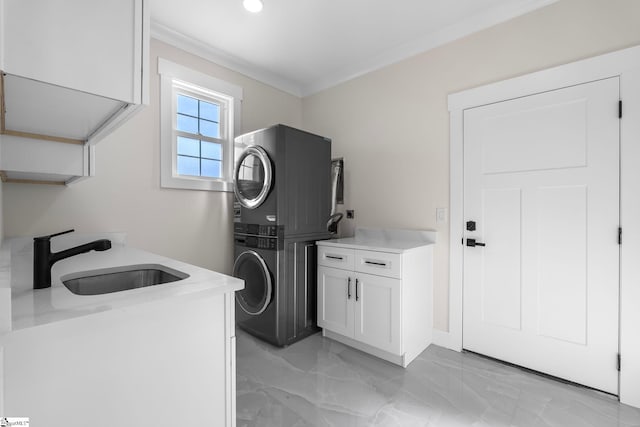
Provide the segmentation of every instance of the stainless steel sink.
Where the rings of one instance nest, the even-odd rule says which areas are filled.
[[[102,269],[75,273],[60,277],[63,284],[73,293],[79,295],[98,295],[173,282],[189,278],[188,274],[176,270],[159,264],[142,264]]]

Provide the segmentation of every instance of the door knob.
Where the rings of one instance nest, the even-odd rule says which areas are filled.
[[[475,241],[477,240],[468,238],[466,242],[466,246],[471,247],[482,246],[482,247],[486,246],[485,243]]]

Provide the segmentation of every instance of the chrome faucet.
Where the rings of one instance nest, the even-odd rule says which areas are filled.
[[[40,289],[51,287],[51,268],[55,262],[67,258],[94,250],[99,251],[104,251],[111,248],[111,241],[107,239],[102,239],[81,245],[58,252],[52,253],[50,247],[50,238],[73,232],[74,228],[66,231],[46,236],[43,236],[34,238],[34,248],[33,289]]]

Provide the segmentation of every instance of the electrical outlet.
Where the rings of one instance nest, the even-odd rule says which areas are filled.
[[[346,210],[346,218],[349,219],[354,219],[354,210]]]
[[[447,221],[447,208],[437,208],[436,211],[436,223],[446,223]]]

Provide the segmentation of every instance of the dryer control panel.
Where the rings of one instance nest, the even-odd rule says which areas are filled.
[[[282,237],[284,232],[284,227],[276,225],[248,224],[246,223],[234,223],[234,234],[253,235],[259,236],[278,237]]]
[[[283,239],[279,238],[284,235],[284,227],[275,225],[250,224],[244,223],[234,223],[234,237],[235,245],[250,248],[273,250],[280,250],[283,246]]]
[[[282,240],[277,238],[269,237],[264,237],[249,235],[240,235],[236,234],[234,238],[235,246],[240,247],[261,249],[272,250],[278,250],[282,249]]]

